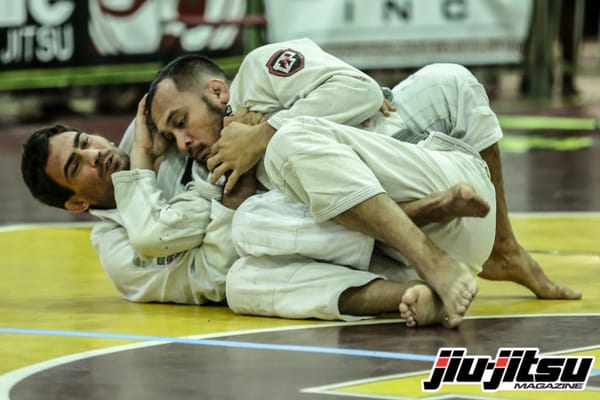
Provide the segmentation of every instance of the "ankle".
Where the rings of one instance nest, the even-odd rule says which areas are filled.
[[[494,243],[492,251],[492,255],[512,254],[518,252],[520,248],[519,244],[514,236],[510,235],[511,236],[503,236],[497,237]]]

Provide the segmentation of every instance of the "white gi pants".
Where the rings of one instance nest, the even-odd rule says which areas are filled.
[[[439,246],[455,258],[466,263],[476,274],[489,255],[493,244],[495,227],[495,193],[485,164],[473,149],[431,133],[438,132],[461,139],[480,151],[497,142],[502,134],[497,118],[490,108],[484,89],[466,68],[453,64],[435,64],[422,69],[392,89],[401,122],[396,139],[415,143],[428,138],[419,148],[384,139],[374,139],[373,134],[333,125],[325,121],[308,118],[296,120],[280,129],[269,146],[265,164],[271,179],[286,195],[310,206],[311,214],[303,207],[274,192],[251,198],[237,211],[233,224],[234,239],[241,257],[230,270],[227,282],[227,297],[233,312],[291,318],[354,319],[338,312],[339,295],[351,287],[358,287],[380,277],[403,281],[417,278],[415,271],[373,250],[373,239],[359,233],[349,231],[328,219],[383,191],[399,202],[415,200],[436,191],[445,190],[459,181],[469,183],[490,205],[490,214],[484,219],[469,218],[457,219],[448,224],[433,224],[423,227],[423,231]],[[385,252],[400,261],[404,258],[393,250],[384,248]],[[447,151],[434,153],[423,148]],[[315,225],[312,214],[321,222]]]
[[[479,152],[498,142],[502,137],[502,131],[496,115],[490,107],[488,98],[484,88],[469,70],[458,64],[441,63],[425,66],[391,89],[394,96],[393,101],[402,122],[407,127],[393,136],[402,141],[416,143],[426,138],[430,132],[440,132],[461,140],[473,147]]]
[[[492,250],[495,230],[495,192],[485,163],[470,146],[444,135],[432,134],[419,145],[404,143],[389,137],[311,117],[300,117],[284,124],[273,138],[265,156],[265,166],[273,184],[287,196],[301,204],[295,204],[271,192],[248,199],[236,212],[232,228],[233,239],[241,257],[232,267],[227,277],[227,297],[229,306],[234,312],[295,318],[351,319],[340,314],[337,305],[340,294],[346,289],[363,285],[380,276],[373,274],[378,264],[364,262],[371,259],[373,240],[359,233],[347,231],[330,219],[378,194],[385,192],[398,203],[421,199],[431,193],[445,190],[460,182],[467,182],[490,204],[491,212],[484,218],[460,218],[446,224],[430,224],[422,228],[426,235],[451,256],[467,264],[477,274]],[[386,253],[399,261],[397,268],[406,260],[399,254],[388,248]],[[319,262],[315,260],[350,266],[359,270]],[[301,203],[310,207],[309,215]],[[391,277],[386,268],[383,276]]]

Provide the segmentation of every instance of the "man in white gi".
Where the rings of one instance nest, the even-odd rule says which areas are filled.
[[[421,191],[434,192],[447,190],[456,183],[467,182],[495,210],[495,195],[485,164],[468,145],[446,136],[441,136],[430,145],[446,152],[431,151],[384,136],[329,122],[325,119],[288,119],[271,141],[265,162],[270,176],[259,174],[258,179],[267,187],[275,186],[287,194],[309,206],[318,223],[333,220],[356,229],[390,246],[411,264],[440,297],[449,326],[458,326],[477,291],[476,281],[469,267],[479,272],[493,245],[495,212],[482,219],[465,218],[463,223],[448,230],[448,223],[436,230],[438,239],[463,237],[463,241],[481,239],[466,251],[455,253],[459,258],[452,258],[440,248],[441,242],[435,243],[411,222],[397,203],[419,199],[413,196]],[[182,152],[202,162],[209,156],[211,147],[220,135],[222,112],[230,99],[225,82],[214,78],[214,65],[199,57],[187,56],[172,62],[158,74],[151,87],[147,99],[151,116],[162,136],[174,135]],[[235,311],[243,310],[252,314],[276,312],[277,308],[265,310],[259,305],[274,297],[272,292],[281,293],[279,286],[283,283],[276,277],[277,270],[290,267],[283,261],[275,271],[263,270],[261,276],[250,279],[238,278],[230,272],[228,279],[228,305]],[[236,285],[238,281],[257,284],[255,296],[233,296],[238,287],[244,288],[244,284]],[[448,159],[453,159],[459,173],[451,175],[447,171],[452,165]],[[301,155],[300,160],[289,158],[285,149]],[[284,113],[293,114],[297,103],[293,103]],[[428,185],[417,188],[413,183],[428,181]],[[237,274],[243,276],[249,268],[238,268]],[[426,176],[422,181],[413,180],[420,173]],[[378,156],[390,162],[377,164]],[[277,156],[269,157],[275,150],[282,150]],[[426,171],[416,160],[429,166]],[[296,275],[304,275],[301,266]],[[373,116],[378,108],[371,106]],[[322,293],[326,286],[314,291]],[[275,108],[277,98],[270,105]],[[273,289],[266,288],[268,282]],[[341,162],[327,162],[336,159]]]
[[[224,300],[226,274],[237,255],[231,240],[231,220],[235,207],[256,190],[254,177],[250,174],[236,186],[236,193],[221,196],[221,188],[206,182],[207,168],[195,163],[187,163],[174,148],[168,149],[156,175],[152,170],[155,164],[155,153],[146,129],[136,129],[135,141],[130,129],[118,148],[101,136],[62,126],[55,126],[35,132],[24,147],[22,166],[23,177],[35,197],[47,204],[74,212],[89,211],[101,220],[92,229],[92,241],[109,276],[126,299],[141,302],[167,302],[193,304]],[[354,271],[342,266],[327,264],[323,277],[341,272],[346,278],[347,290],[340,292],[330,291],[328,303],[315,309],[305,308],[303,316],[329,319],[397,312],[403,296],[409,288],[427,288],[408,281],[381,280],[379,275],[365,271]],[[424,223],[433,220],[449,221],[456,216],[471,215],[473,206],[483,206],[477,213],[486,214],[485,205],[467,188],[457,186],[447,193],[437,193],[422,202],[424,214],[413,214],[420,206],[416,204],[406,212]],[[338,225],[331,223],[332,232],[321,227],[323,240],[337,239],[346,245],[353,242],[364,243],[366,239],[354,232],[342,231]],[[421,319],[422,323],[438,322],[444,317],[438,306]],[[138,111],[136,127],[145,127],[145,117]],[[281,215],[291,215],[295,209],[284,210],[288,205],[282,203]],[[186,175],[193,179],[186,185],[181,184]],[[285,301],[293,295],[282,297],[282,306],[285,310]],[[128,153],[131,148],[131,171]],[[287,315],[296,316],[290,311]]]
[[[168,150],[157,174],[138,163],[134,152],[130,162],[129,153],[133,145],[133,135],[126,136],[118,149],[104,137],[68,127],[58,125],[38,130],[30,137],[24,148],[22,163],[22,174],[33,195],[46,204],[75,212],[88,211],[100,219],[92,229],[91,240],[100,258],[101,264],[119,292],[129,301],[198,304],[223,301],[225,296],[225,276],[231,264],[238,256],[231,242],[231,221],[234,210],[224,205],[226,200],[221,198],[221,188],[202,180],[207,177],[207,170],[186,168],[186,160],[176,151]]]
[[[336,81],[337,79],[337,77],[332,77],[330,81]],[[340,79],[344,80],[344,74],[340,74]],[[179,116],[174,114],[171,116],[176,118]],[[144,300],[147,301],[162,301],[160,300]],[[351,74],[346,77],[352,78],[352,74]],[[180,124],[182,124],[185,122],[183,121],[179,121]],[[131,229],[135,230],[135,224]],[[121,238],[125,238],[127,236],[121,236]],[[169,260],[173,261],[172,258],[169,258]],[[141,225],[137,225],[138,228]],[[363,79],[362,77],[359,79]],[[329,105],[330,107],[331,109],[331,105]],[[218,124],[218,120],[217,118],[217,122]],[[152,246],[148,246],[149,248]],[[402,293],[401,291],[398,293]],[[398,304],[396,301],[396,305]],[[393,310],[393,307],[392,309],[389,310]],[[166,275],[165,278],[167,278]],[[360,94],[360,89],[359,92]],[[203,157],[198,157],[201,158]],[[349,80],[348,82],[350,82]],[[303,103],[305,103],[304,101]],[[377,117],[376,115],[375,117]],[[158,215],[160,215],[159,213]],[[377,90],[378,92],[378,89]],[[160,174],[159,175],[160,177]],[[116,262],[116,259],[115,260]]]
[[[207,134],[208,140],[193,140],[188,128],[192,122],[187,119],[187,112],[177,111],[171,119],[158,122],[163,133],[173,133],[182,152],[190,154],[190,146],[194,147],[194,156],[207,163],[214,173],[212,179],[217,179],[227,171],[231,171],[225,190],[231,190],[239,176],[259,161],[271,136],[289,118],[300,115],[321,116],[333,121],[351,125],[366,124],[368,129],[406,141],[415,143],[427,137],[430,132],[441,132],[460,139],[477,150],[489,166],[497,197],[497,214],[496,237],[492,253],[483,266],[481,277],[494,280],[509,280],[526,286],[541,298],[577,299],[582,293],[556,284],[549,279],[537,263],[518,243],[511,228],[504,197],[500,162],[497,143],[502,134],[497,118],[490,108],[484,89],[466,69],[458,65],[440,64],[424,68],[394,88],[394,103],[398,110],[386,118],[376,111],[374,104],[379,104],[383,96],[374,81],[363,73],[323,51],[311,41],[304,39],[263,46],[253,51],[246,57],[230,87],[224,77],[215,72],[203,95],[206,103],[212,109],[230,106],[234,112],[243,107],[266,114],[268,121],[255,127],[233,124],[223,130],[217,144],[211,149],[214,138]],[[169,102],[177,99],[178,94],[191,95],[185,87],[194,83],[170,85],[167,80],[163,86]],[[156,77],[155,84],[164,79],[165,75]],[[151,89],[150,104],[154,96]]]

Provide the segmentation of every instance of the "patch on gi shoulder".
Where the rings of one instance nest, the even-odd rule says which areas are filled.
[[[304,68],[304,55],[298,51],[291,49],[285,49],[283,50],[279,50],[272,55],[266,65],[270,73],[277,76],[286,77],[292,76],[294,74]]]

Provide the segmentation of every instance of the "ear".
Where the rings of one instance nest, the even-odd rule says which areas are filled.
[[[207,89],[210,95],[214,97],[219,103],[225,105],[229,102],[230,94],[227,84],[223,80],[219,79],[210,79],[207,85]]]
[[[64,204],[66,210],[73,213],[78,213],[85,212],[89,209],[90,205],[88,201],[86,201],[75,195],[72,195]]]

